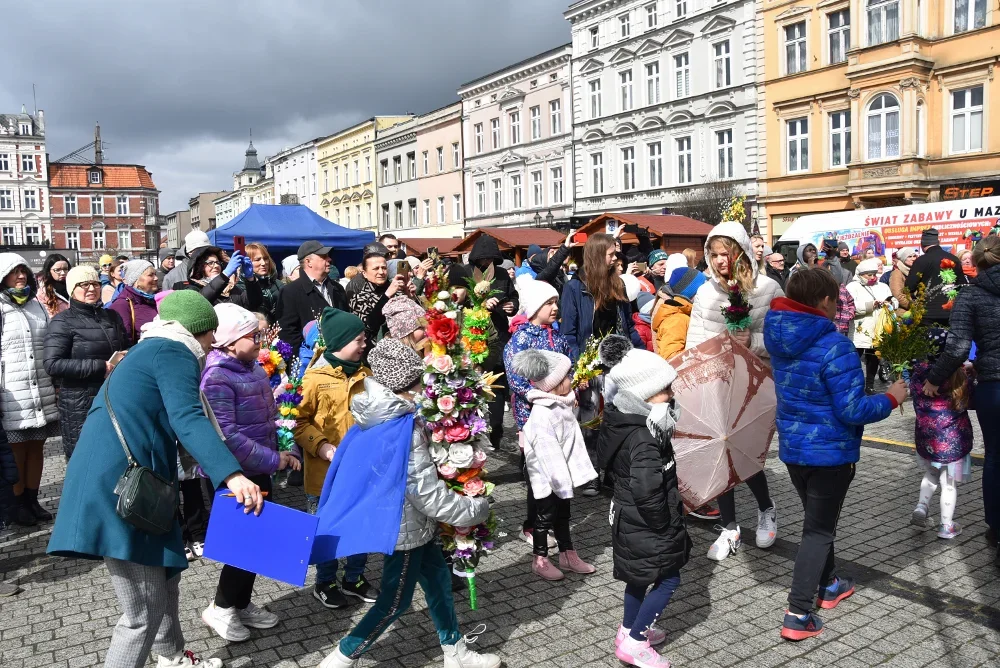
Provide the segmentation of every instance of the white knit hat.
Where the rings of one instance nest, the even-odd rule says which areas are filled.
[[[881,259],[876,258],[870,258],[859,263],[856,269],[855,276],[859,276],[864,273],[868,273],[877,272],[883,264]]]
[[[678,374],[673,366],[657,354],[642,349],[632,349],[625,354],[621,361],[610,370],[609,377],[617,387],[619,392],[628,392],[641,401],[645,401],[672,385]]]
[[[635,301],[641,291],[641,285],[638,279],[634,275],[625,273],[620,276],[620,277],[624,285],[626,296],[629,302]]]
[[[664,276],[669,277],[676,268],[688,268],[688,258],[681,253],[673,253],[668,258]]]
[[[568,375],[572,365],[570,359],[565,355],[550,351],[530,348],[519,352],[513,357],[512,368],[515,373],[525,378],[536,388],[544,392],[552,392]]]
[[[256,331],[259,327],[259,321],[253,313],[235,304],[229,303],[215,305],[214,309],[218,317],[218,326],[215,331],[213,347],[222,348],[235,342],[246,335]]]
[[[534,317],[545,303],[551,299],[559,296],[557,290],[550,283],[526,278],[517,283],[517,289],[519,296],[522,309],[525,315],[529,320]]]

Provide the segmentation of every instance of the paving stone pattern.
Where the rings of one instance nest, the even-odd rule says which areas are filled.
[[[710,523],[694,521],[689,524],[695,547],[678,591],[661,621],[669,636],[661,651],[679,667],[773,666],[861,668],[865,666],[996,666],[1000,634],[1000,580],[984,541],[979,469],[960,490],[957,517],[966,530],[956,541],[940,541],[931,529],[919,530],[907,524],[921,480],[912,453],[866,447],[841,517],[837,556],[843,573],[858,578],[858,593],[823,616],[827,628],[821,637],[798,643],[783,642],[778,636],[801,527],[801,505],[775,452],[767,462],[772,495],[778,509],[779,541],[768,552],[754,548],[755,502],[745,488],[737,491],[738,514],[743,524],[744,548],[721,564],[704,558],[715,534]],[[488,466],[498,486],[495,507],[505,534],[494,554],[482,562],[478,579],[480,610],[470,611],[464,594],[456,601],[463,632],[485,623],[488,627],[474,646],[501,654],[506,666],[620,666],[613,654],[613,637],[621,620],[623,584],[613,579],[606,496],[573,501],[573,531],[579,553],[596,564],[599,572],[589,577],[570,575],[561,583],[545,583],[529,573],[530,546],[515,538],[523,516],[524,490],[510,438]],[[7,668],[100,666],[120,612],[102,562],[55,559],[44,555],[50,527],[20,529],[0,542],[0,574],[24,588],[18,596],[0,600],[0,666]],[[200,614],[213,595],[221,565],[201,559],[181,577],[181,615],[188,648],[206,656],[219,656],[233,668],[316,666],[367,609],[358,605],[343,611],[327,611],[305,591],[260,578],[254,598],[282,617],[281,624],[240,644],[227,644],[201,623]],[[399,667],[441,666],[441,653],[419,588],[412,609],[388,631],[359,665]],[[46,470],[40,497],[50,510],[57,511],[64,465],[58,438],[46,444]],[[276,490],[276,502],[303,507],[302,489]],[[380,577],[381,557],[370,557],[367,575],[375,583]],[[888,438],[911,440],[912,432],[899,431]]]

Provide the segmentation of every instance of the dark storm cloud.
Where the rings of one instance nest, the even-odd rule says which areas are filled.
[[[32,83],[37,85],[39,107],[45,109],[49,152],[54,160],[92,140],[94,121],[100,121],[110,160],[147,165],[163,194],[162,212],[186,207],[187,198],[199,191],[231,188],[231,173],[240,167],[250,127],[261,157],[373,115],[428,111],[455,100],[459,84],[569,41],[569,26],[561,16],[568,0],[240,0],[89,2],[66,1],[23,4],[4,14],[6,43],[15,63],[0,80],[0,112],[17,112],[23,104],[32,108]]]

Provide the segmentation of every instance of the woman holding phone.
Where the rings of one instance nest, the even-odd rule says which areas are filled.
[[[44,368],[60,389],[57,400],[60,427],[64,452],[67,460],[71,457],[91,405],[112,366],[111,359],[116,352],[128,349],[132,342],[117,311],[103,308],[100,302],[101,281],[96,269],[89,266],[78,266],[69,271],[66,278],[66,288],[70,298],[69,308],[55,315],[50,322],[44,341]]]

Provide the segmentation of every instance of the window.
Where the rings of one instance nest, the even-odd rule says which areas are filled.
[[[31,135],[31,124],[26,122],[22,122],[19,126],[19,130],[20,130],[19,134],[24,135]]]
[[[787,171],[790,173],[808,171],[808,119],[802,118],[787,121]]]
[[[453,222],[459,222],[462,218],[461,194],[453,194]]]
[[[0,189],[0,210],[13,210],[14,206],[13,195],[13,190],[9,189]]]
[[[68,215],[77,215],[78,212],[76,195],[64,195],[64,213]]]
[[[601,81],[598,79],[589,82],[590,104],[591,118],[597,118],[601,116]]]
[[[655,62],[645,65],[646,87],[646,101],[647,105],[656,104],[660,102],[660,66],[658,62]]]
[[[429,174],[429,156],[428,151],[422,151],[422,165],[423,173],[425,176]]]
[[[532,206],[539,207],[543,206],[544,200],[544,194],[543,175],[541,171],[536,171],[531,173],[532,187]]]
[[[731,85],[731,69],[730,46],[729,41],[726,41],[713,44],[714,54],[715,75],[714,82],[716,89],[727,87]]]
[[[868,45],[875,45],[897,40],[899,33],[899,0],[866,0],[868,25],[867,36]]]
[[[502,209],[503,200],[502,195],[502,180],[498,178],[492,180],[493,208],[493,213],[499,213]]]
[[[338,225],[340,225],[341,220],[340,219],[340,211],[338,208],[334,213],[334,223]]]
[[[520,131],[520,113],[516,111],[510,113],[509,117],[510,135],[510,144],[513,146],[519,144],[521,136]]]
[[[647,145],[647,151],[649,162],[649,187],[662,187],[663,181],[662,146],[660,142],[653,142]]]
[[[540,106],[535,106],[530,108],[530,116],[531,136],[532,140],[537,140],[541,138],[541,121]]]
[[[621,149],[622,171],[622,186],[623,190],[631,190],[635,189],[635,151],[634,147],[625,147]]]
[[[805,33],[806,25],[804,21],[784,27],[785,43],[785,74],[789,75],[805,71],[807,67],[806,54],[806,38]]]
[[[690,95],[690,79],[689,54],[684,53],[674,56],[675,81],[676,97],[679,98]]]
[[[416,199],[412,199],[408,201],[409,226],[413,228],[417,227],[418,223],[418,216],[417,203]]]
[[[105,240],[105,230],[96,229],[92,231],[93,247],[94,250],[104,250],[106,245]]]
[[[390,218],[389,205],[385,203],[382,207],[382,227],[386,230],[390,228]]]
[[[96,170],[92,170],[89,174],[89,182],[92,184],[101,184],[101,172]]]
[[[117,229],[118,245],[118,250],[128,250],[132,248],[131,239],[131,229]]]
[[[32,154],[23,154],[21,157],[21,172],[35,172],[35,156]]]
[[[446,222],[445,217],[445,198],[441,196],[437,198],[437,224],[443,224]]]
[[[686,16],[687,10],[687,0],[676,0],[675,5],[676,13],[676,17],[679,18]]]
[[[453,168],[459,168],[461,159],[460,154],[459,143],[455,141],[452,145]]]
[[[360,185],[360,165],[359,160],[354,160],[354,181],[355,185]],[[303,181],[303,189],[305,188],[305,184]]]
[[[127,195],[118,195],[116,199],[116,211],[117,215],[129,215],[129,199]]]
[[[329,192],[329,177],[328,170],[324,168],[323,175],[323,193]]]
[[[655,3],[645,6],[646,18],[646,26],[647,30],[656,28],[658,24],[658,20]]]
[[[618,20],[619,22],[619,33],[621,39],[627,39],[630,35],[630,26],[628,13],[623,15],[619,16]]]
[[[10,172],[9,161],[9,154],[4,153],[0,153],[0,171],[5,172]]]
[[[830,167],[844,167],[851,162],[851,116],[850,111],[831,112],[830,117]]]
[[[8,226],[4,226],[2,229],[2,242],[4,246],[16,245],[16,228]]]
[[[484,152],[484,147],[483,124],[479,123],[474,126],[474,136],[476,151],[477,154],[480,154]]]
[[[986,15],[986,0],[954,0],[954,32],[959,33],[984,27]]]
[[[916,155],[920,157],[924,157],[925,145],[925,110],[923,100],[918,100],[916,107]]]
[[[415,179],[417,175],[417,171],[415,153],[407,153],[407,170],[409,179]]]
[[[476,215],[483,215],[486,211],[486,187],[485,182],[478,182],[475,184],[476,194]]]
[[[887,94],[880,94],[869,104],[867,117],[868,151],[868,160],[899,157],[899,104],[896,98]]]
[[[349,205],[345,207],[345,226],[349,228],[351,227],[351,214],[350,207]]]
[[[716,139],[718,163],[718,168],[717,175],[719,179],[733,177],[733,152],[732,129],[716,131]]]
[[[554,100],[549,102],[550,112],[550,132],[552,136],[558,135],[562,132],[561,127],[561,100]]]
[[[523,207],[522,186],[522,178],[520,174],[512,174],[510,177],[511,190],[512,194],[512,209],[520,209]]]
[[[388,185],[389,183],[389,173],[388,160],[383,160],[380,162],[382,173],[382,182],[383,186]]]
[[[846,9],[839,11],[828,14],[828,21],[829,63],[833,64],[847,61],[846,51],[850,48],[850,31],[849,10]]]
[[[403,225],[403,205],[401,201],[399,201],[394,203],[395,225],[396,229],[402,229]]]
[[[691,183],[693,179],[692,174],[692,152],[691,148],[692,142],[691,137],[683,137],[676,140],[678,163],[677,180],[678,184]]]
[[[631,69],[619,73],[620,89],[620,107],[621,111],[630,111],[633,107],[633,86],[632,88],[633,77]]]
[[[42,241],[41,232],[41,227],[34,225],[25,225],[25,243],[28,245],[41,245]],[[79,249],[79,241],[77,238],[76,245],[72,247],[75,249]]]
[[[370,183],[372,181],[371,160],[371,156],[366,156],[365,160],[366,170],[366,183]],[[314,189],[314,195],[315,193],[315,187]]]
[[[599,194],[603,193],[604,187],[604,178],[603,153],[596,153],[591,155],[592,177],[592,190],[594,194]]]
[[[362,226],[361,215],[361,209],[360,205],[356,205],[355,208],[356,219],[357,225],[359,228]]]
[[[395,156],[393,159],[394,183],[400,183],[403,179],[402,162],[401,156]]]
[[[437,161],[437,173],[440,173],[444,171],[444,147],[437,147],[436,151]]]
[[[334,187],[335,191],[340,189],[339,166],[334,166],[334,183],[335,183]]]
[[[23,195],[24,203],[23,208],[27,210],[38,210],[38,202],[37,191],[31,187],[23,191]]]
[[[551,204],[561,204],[563,201],[563,172],[562,167],[555,167],[550,170],[551,183],[552,191]]]
[[[492,150],[498,150],[500,147],[501,136],[500,127],[500,118],[495,118],[491,120],[491,132]]]
[[[423,219],[424,225],[431,225],[430,212],[430,199],[424,199],[422,205],[423,203]],[[476,185],[482,185],[481,183]]]
[[[983,134],[983,105],[984,89],[982,85],[970,88],[952,91],[952,104],[951,123],[952,129],[951,152],[956,153],[981,150]]]
[[[75,231],[66,231],[66,240],[67,248],[77,250],[79,250],[79,232],[74,230]]]
[[[595,49],[599,48],[599,28],[596,26],[589,28],[590,46],[591,49]]]

